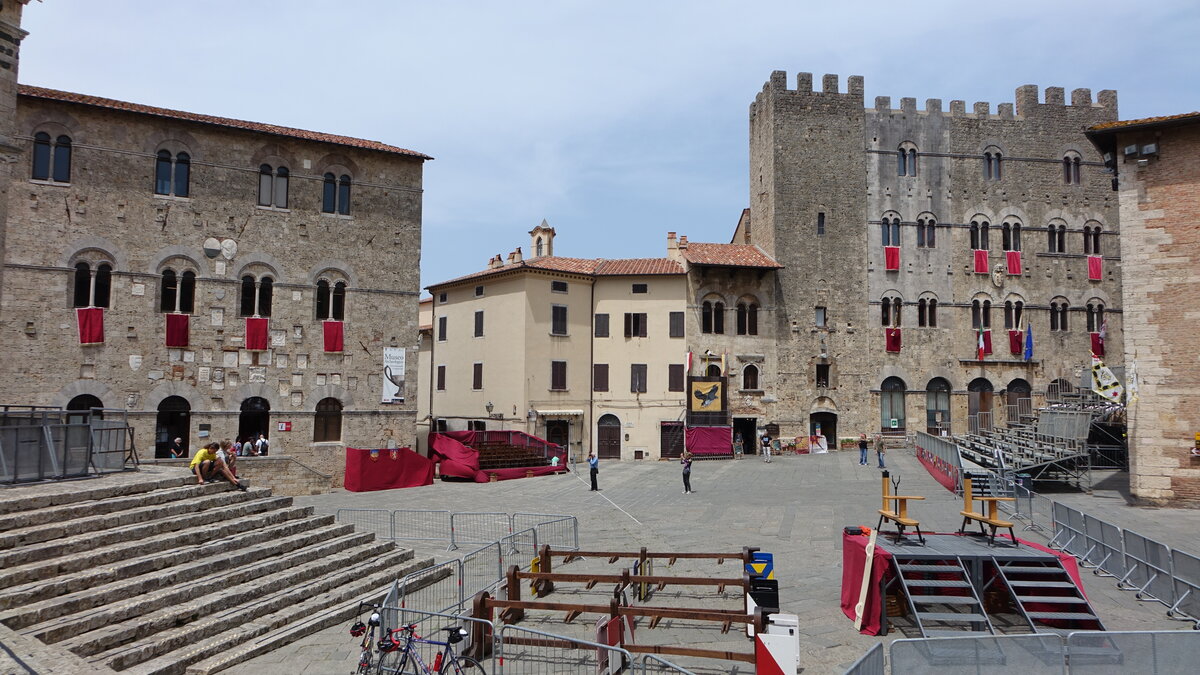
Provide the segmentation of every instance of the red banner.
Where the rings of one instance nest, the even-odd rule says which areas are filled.
[[[886,351],[891,352],[901,352],[901,330],[898,328],[886,328],[885,333]]]
[[[342,352],[344,345],[344,324],[340,321],[329,320],[323,322],[324,352]]]
[[[1103,271],[1103,260],[1101,256],[1088,256],[1088,276],[1089,280],[1101,280]]]
[[[1006,251],[1006,261],[1007,273],[1014,276],[1022,274],[1022,266],[1021,251]]]
[[[1015,355],[1018,354],[1023,354],[1024,341],[1023,336],[1023,332],[1019,330],[1009,330],[1010,353]]]
[[[79,340],[81,345],[104,344],[104,325],[103,308],[90,307],[88,308],[77,308],[77,316]]]
[[[166,314],[166,333],[165,346],[183,348],[189,346],[189,322],[190,316],[186,314]]]
[[[264,318],[246,318],[246,332],[245,345],[246,349],[251,350],[264,351],[268,349],[269,341],[268,319]]]
[[[718,426],[720,427],[688,427],[685,432],[686,447],[688,451],[698,455],[732,455],[732,427]]]
[[[989,355],[993,353],[992,346],[992,341],[991,330],[989,329],[983,331],[984,354]]]
[[[989,267],[988,250],[974,250],[974,272],[978,274],[986,274],[990,273]]]
[[[1105,347],[1104,342],[1099,333],[1092,332],[1094,333],[1090,333],[1091,345],[1091,352],[1097,356],[1105,356]]]
[[[345,465],[345,487],[348,491],[359,492],[432,485],[434,476],[434,462],[416,453],[408,448],[386,449],[361,449],[347,447]]]
[[[888,271],[898,271],[900,268],[900,248],[897,246],[885,246],[885,269]]]

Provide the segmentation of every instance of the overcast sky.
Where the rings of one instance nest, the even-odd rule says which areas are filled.
[[[504,2],[321,0],[47,0],[26,7],[20,78],[25,83],[159,106],[379,140],[433,155],[425,167],[423,285],[482,269],[490,256],[528,245],[527,231],[545,218],[558,232],[555,254],[579,257],[656,257],[665,255],[665,232],[675,230],[695,241],[728,242],[747,199],[748,106],[773,70],[813,73],[817,88],[824,73],[863,76],[868,103],[878,96],[950,100],[1010,102],[1018,85],[1077,87],[1118,90],[1121,119],[1200,111],[1200,4],[1196,0],[937,2],[674,1]]]

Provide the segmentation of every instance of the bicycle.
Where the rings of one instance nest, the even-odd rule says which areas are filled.
[[[416,633],[417,624],[410,624],[400,628],[387,630],[377,646],[381,655],[377,673],[384,675],[486,675],[486,670],[473,658],[456,655],[453,645],[463,641],[468,632],[461,626],[453,626],[440,629],[448,633],[447,640],[443,642],[420,637]],[[427,665],[421,657],[416,647],[418,643],[442,646],[431,666]],[[395,639],[397,635],[401,636],[400,640]]]
[[[373,669],[373,653],[375,633],[381,623],[381,618],[378,605],[365,604],[365,606],[373,610],[366,625],[358,618],[350,629],[350,634],[354,637],[363,637],[360,646],[360,655],[358,667],[354,675],[369,675]],[[356,614],[362,612],[365,603],[360,603]]]

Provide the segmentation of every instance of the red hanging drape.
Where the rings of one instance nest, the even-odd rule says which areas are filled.
[[[1022,261],[1020,251],[1006,251],[1006,261],[1007,273],[1010,275],[1022,275]]]
[[[342,321],[329,320],[323,322],[324,352],[342,352],[344,347],[344,329]]]
[[[1023,354],[1024,341],[1023,336],[1023,331],[1017,330],[1009,330],[1010,354]]]
[[[885,269],[888,271],[898,271],[900,268],[900,248],[897,246],[885,246]]]
[[[165,347],[189,347],[189,322],[190,316],[186,314],[166,314],[166,332]]]
[[[983,330],[984,351],[985,355],[989,355],[993,353],[992,346],[992,340],[991,329]]]
[[[90,307],[88,308],[77,308],[77,317],[79,341],[83,345],[104,344],[104,325],[103,308]]]
[[[978,274],[987,274],[990,272],[989,267],[988,250],[974,250],[974,272]]]
[[[264,318],[246,318],[246,336],[245,345],[246,349],[251,350],[264,351],[268,349],[269,341],[269,334],[268,319]]]
[[[1101,256],[1088,256],[1088,276],[1089,280],[1101,280],[1103,271],[1103,260]]]
[[[1099,333],[1092,332],[1094,333],[1090,333],[1091,345],[1091,352],[1097,356],[1105,356],[1105,347],[1104,342]]]
[[[901,329],[897,328],[887,328],[885,332],[886,351],[891,352],[901,352]]]

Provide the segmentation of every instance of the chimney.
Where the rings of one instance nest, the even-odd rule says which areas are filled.
[[[488,269],[494,269],[503,265],[501,257],[498,253],[497,255],[489,259],[488,264]]]
[[[679,237],[678,248],[682,249],[686,249],[688,245],[687,235],[682,235]]]
[[[510,257],[510,262],[521,262],[523,259],[522,251],[521,247],[517,247]]]
[[[667,234],[667,250],[670,251],[677,248],[676,232],[670,231]]]

